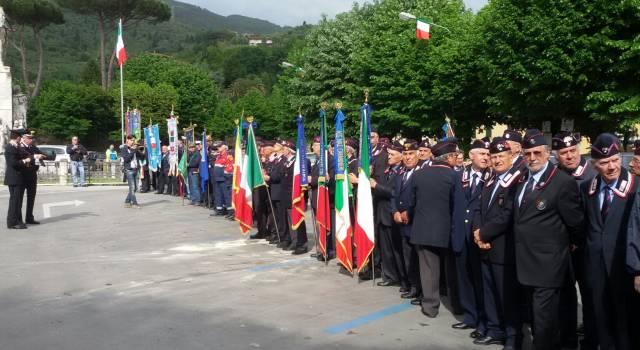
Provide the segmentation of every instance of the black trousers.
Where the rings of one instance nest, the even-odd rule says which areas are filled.
[[[531,296],[533,317],[533,324],[535,335],[533,348],[536,350],[561,350],[560,331],[559,332],[560,319],[559,307],[562,287],[528,287],[528,292]]]
[[[25,220],[26,222],[30,222],[35,220],[34,218],[33,211],[35,203],[35,199],[37,190],[37,180],[32,182],[26,183],[24,186],[26,191],[27,199],[26,211]]]
[[[156,191],[157,194],[161,194],[165,193],[165,188],[169,188],[168,189],[167,193],[171,193],[171,183],[170,183],[168,174],[164,174],[162,171],[158,172],[157,180]]]
[[[291,242],[290,226],[288,217],[287,212],[287,208],[284,207],[283,202],[278,200],[273,202],[274,207],[276,214],[276,220],[278,231],[278,236],[281,242]]]
[[[258,232],[258,237],[265,237],[269,236],[268,223],[269,211],[270,213],[267,192],[267,188],[263,186],[258,188],[253,191],[255,209],[256,207],[255,213]]]
[[[420,269],[419,265],[417,252],[416,247],[409,242],[409,237],[401,233],[402,245],[402,252],[404,261],[404,265],[406,277],[406,282],[412,290],[416,291],[419,296],[422,291],[422,287],[420,277]]]
[[[306,226],[306,222],[302,221],[298,227],[294,230],[291,226],[290,231],[291,237],[290,241],[295,241],[296,247],[304,247],[307,245],[308,241]],[[287,215],[290,219],[292,208],[287,209]]]
[[[455,253],[457,278],[460,303],[464,316],[463,321],[468,326],[474,327],[481,333],[486,333],[486,316],[484,310],[483,288],[482,279],[481,262],[479,249],[475,243],[465,240],[461,253]]]
[[[19,224],[23,224],[22,215],[22,207],[24,192],[24,185],[8,185],[10,195],[9,202],[8,212],[7,217],[7,227],[11,227]]]
[[[424,246],[420,246],[416,248],[419,261],[419,270],[422,293],[422,308],[423,312],[433,317],[437,315],[439,311],[440,301],[440,285],[441,263],[441,249],[436,247]]]
[[[487,320],[487,331],[486,335],[496,338],[501,339],[505,338],[505,344],[515,346],[520,342],[522,323],[520,315],[520,302],[521,288],[517,280],[516,268],[515,265],[503,264],[494,264],[484,259],[481,264],[483,284],[483,293],[484,309]]]
[[[377,230],[379,234],[379,249],[381,256],[382,277],[383,281],[399,283],[403,287],[408,288],[402,252],[402,238],[396,227],[391,227],[380,224],[377,225]]]

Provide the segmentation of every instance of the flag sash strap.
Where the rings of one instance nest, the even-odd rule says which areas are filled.
[[[325,110],[320,110],[320,145],[318,177],[317,203],[316,208],[317,208],[316,221],[319,228],[319,233],[318,242],[320,250],[325,258],[327,255],[326,242],[327,232],[330,232],[330,217],[329,194],[326,185],[328,168],[327,167],[327,148],[326,119]]]
[[[373,215],[373,200],[370,186],[366,186],[370,181],[370,119],[371,107],[365,103],[361,109],[360,148],[358,179],[359,184],[357,192],[356,225],[354,235],[358,272],[360,272],[366,267],[375,246],[375,241]]]
[[[338,260],[348,271],[353,272],[351,234],[352,234],[349,210],[349,190],[347,176],[347,162],[345,150],[345,145],[343,124],[345,117],[341,110],[338,110],[336,114],[335,147],[334,155],[335,159],[336,188],[335,195],[336,246],[336,256]]]

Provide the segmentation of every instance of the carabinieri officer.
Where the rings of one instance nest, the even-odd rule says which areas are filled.
[[[20,147],[21,138],[25,131],[24,129],[15,129],[10,131],[10,140],[5,149],[5,158],[6,164],[5,171],[4,184],[8,186],[10,195],[8,212],[7,217],[7,227],[10,229],[26,229],[27,227],[23,222],[21,213],[24,191],[24,180],[26,168],[30,165],[32,161]]]

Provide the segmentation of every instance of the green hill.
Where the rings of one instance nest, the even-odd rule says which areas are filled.
[[[133,56],[143,52],[174,54],[180,53],[193,47],[207,31],[230,31],[242,34],[248,33],[267,35],[288,29],[266,21],[247,17],[233,15],[227,17],[216,14],[202,8],[172,0],[167,1],[172,8],[173,15],[170,21],[155,25],[141,23],[125,27],[124,33],[125,45],[129,55]],[[98,23],[94,18],[80,15],[64,9],[66,24],[48,27],[44,32],[45,64],[44,79],[60,79],[77,81],[84,77],[97,73],[96,66],[99,53],[98,40]],[[11,66],[14,79],[20,79],[20,59],[16,50],[8,43],[7,48],[7,64]],[[29,53],[29,70],[33,76],[37,64],[34,41],[31,35],[26,35],[26,47]],[[108,39],[115,45],[115,34]]]

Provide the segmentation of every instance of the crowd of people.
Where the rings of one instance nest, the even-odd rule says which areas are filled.
[[[418,307],[427,318],[438,317],[442,296],[453,312],[463,317],[451,327],[468,333],[471,342],[478,345],[503,345],[505,350],[521,348],[525,336],[532,336],[535,350],[569,348],[594,349],[640,349],[640,204],[640,145],[636,145],[635,154],[628,166],[622,164],[622,145],[615,135],[604,132],[591,143],[590,160],[579,154],[579,137],[567,132],[554,135],[550,144],[540,130],[530,129],[523,134],[510,129],[497,138],[476,140],[470,145],[467,164],[456,138],[447,138],[432,144],[428,139],[396,141],[371,133],[371,183],[358,183],[358,142],[346,140],[349,180],[352,186],[370,186],[373,196],[375,231],[375,251],[366,268],[359,268],[361,280],[380,279],[377,286],[398,288],[400,296]],[[124,206],[140,208],[135,195],[141,180],[141,191],[187,197],[191,205],[212,208],[212,215],[234,219],[232,192],[234,157],[226,144],[207,138],[207,143],[195,142],[177,147],[180,160],[185,154],[188,181],[170,164],[168,146],[163,146],[158,170],[150,173],[144,151],[130,135],[119,153],[130,189]],[[306,224],[291,226],[293,176],[296,146],[291,140],[259,140],[257,144],[266,186],[255,187],[252,198],[256,231],[250,239],[262,239],[297,256],[309,252]],[[5,154],[7,165],[5,179],[12,196],[21,197],[29,187],[16,183],[16,173],[26,174],[41,157],[28,151],[30,135],[15,130]],[[311,256],[325,263],[335,258],[334,168],[332,143],[328,148],[328,172],[323,180],[329,186],[332,227],[326,241],[326,255],[317,249]],[[319,177],[320,137],[314,138],[311,149],[317,161],[306,163],[309,187],[305,199],[316,213]],[[8,227],[25,226],[16,220],[16,201],[9,206]],[[27,205],[26,224],[34,223],[32,202]],[[202,186],[202,169],[208,169],[207,186]],[[578,292],[581,300],[581,325],[578,316]],[[207,155],[206,166],[202,168],[202,154]],[[342,266],[341,272],[350,275],[350,270]],[[522,332],[527,324],[531,332]]]

